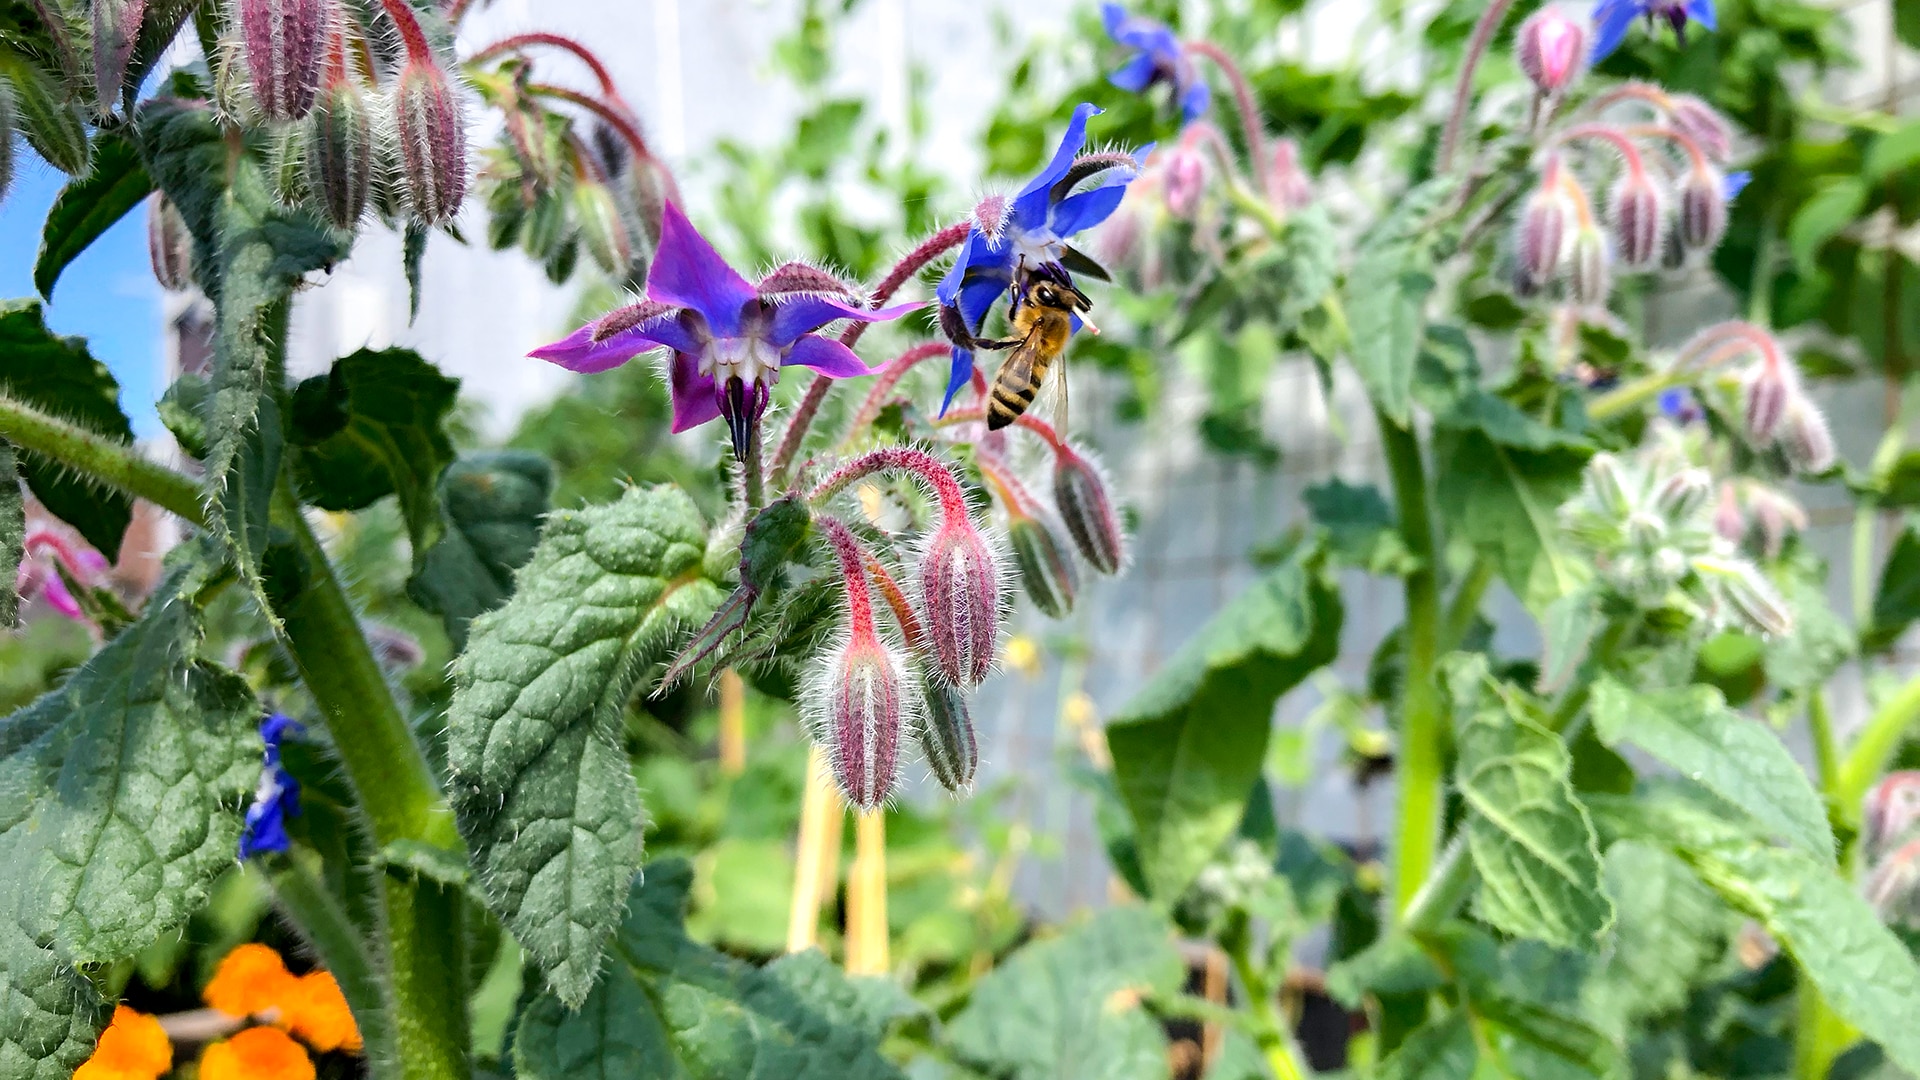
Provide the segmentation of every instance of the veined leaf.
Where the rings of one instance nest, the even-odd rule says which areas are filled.
[[[522,1015],[514,1042],[515,1072],[528,1080],[624,1080],[641,1077],[695,1077],[710,1080],[897,1080],[903,1075],[878,1054],[878,1043],[905,996],[896,988],[848,978],[817,952],[788,958],[761,970],[689,940],[681,925],[692,875],[684,862],[672,861],[649,866],[643,883],[637,880],[602,975],[578,1009],[570,1011],[554,994],[541,995]]]
[[[1834,846],[1825,808],[1797,761],[1774,734],[1759,723],[1729,710],[1718,689],[1701,686],[1641,694],[1608,677],[1593,687],[1592,714],[1596,731],[1610,747],[1631,743],[1710,790],[1750,816],[1767,833],[1784,838],[1821,860],[1832,861]]]
[[[34,286],[42,297],[51,299],[55,284],[62,271],[107,230],[146,199],[153,187],[136,146],[123,132],[116,130],[98,136],[88,172],[68,183],[57,196],[42,229],[40,247],[34,266]]]
[[[553,469],[545,458],[519,450],[471,454],[451,464],[438,483],[438,502],[448,527],[437,544],[427,550],[408,586],[408,595],[423,608],[441,615],[454,646],[464,649],[471,619],[502,604],[513,591],[514,574],[532,555],[554,488]]]
[[[1575,591],[1587,580],[1586,566],[1565,547],[1557,514],[1559,506],[1578,491],[1586,452],[1570,450],[1532,452],[1496,443],[1479,430],[1443,429],[1434,436],[1437,503],[1451,533],[1461,536],[1492,561],[1510,588],[1537,613],[1562,596]]]
[[[1428,221],[1455,188],[1453,179],[1435,178],[1405,194],[1393,211],[1363,238],[1359,255],[1348,279],[1346,311],[1353,362],[1375,405],[1393,422],[1403,428],[1410,423],[1415,369],[1425,329],[1425,302],[1435,283],[1432,275],[1439,236]]]
[[[1688,1001],[1695,980],[1724,950],[1733,927],[1731,914],[1677,856],[1651,844],[1629,839],[1610,845],[1605,855],[1604,882],[1618,912],[1613,932],[1593,977],[1584,985],[1582,998],[1588,1014],[1619,1026],[1680,1008]]]
[[[674,487],[634,488],[610,505],[554,513],[508,604],[473,621],[470,644],[454,666],[454,694],[448,711],[450,794],[487,902],[571,1008],[586,1000],[639,862],[641,805],[621,735],[623,710],[638,682],[671,654],[675,632],[700,625],[723,598],[720,589],[701,574],[706,528],[691,499]]]
[[[1467,1016],[1456,1011],[1436,1021],[1430,1021],[1412,1032],[1396,1051],[1382,1062],[1377,1073],[1377,1080],[1470,1080],[1475,1074],[1479,1056]]]
[[[1134,823],[1141,865],[1153,896],[1170,900],[1182,891],[1235,828],[1264,761],[1276,700],[1333,658],[1338,647],[1342,610],[1338,594],[1325,583],[1307,551],[1253,584],[1176,653],[1106,729],[1117,785]]]
[[[56,690],[0,721],[0,962],[0,1077],[65,1078],[89,1052],[107,1007],[78,967],[118,961],[180,924],[204,902],[213,880],[232,864],[240,827],[239,807],[259,775],[258,705],[239,677],[197,661],[199,613],[182,586],[192,568],[177,569],[154,595],[145,613]]]
[[[132,441],[131,425],[118,404],[119,386],[107,367],[89,353],[82,339],[56,336],[46,327],[38,300],[0,302],[0,393],[120,443]],[[74,528],[109,560],[115,560],[133,510],[130,496],[88,482],[62,465],[36,454],[28,453],[21,456],[22,471],[32,492],[49,511]]]
[[[965,1060],[1012,1080],[1161,1080],[1167,1074],[1165,1037],[1158,1022],[1138,1007],[1141,997],[1172,994],[1179,989],[1185,973],[1168,924],[1158,915],[1143,907],[1111,908],[1058,937],[1034,942],[1021,949],[975,986],[968,1005],[947,1026],[950,1045]]]

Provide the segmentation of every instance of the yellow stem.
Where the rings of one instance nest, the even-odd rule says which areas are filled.
[[[807,784],[803,798],[796,854],[796,880],[790,913],[787,952],[799,952],[816,946],[820,909],[826,897],[830,896],[837,882],[840,825],[843,815],[838,794],[834,788],[823,751],[817,745],[811,751]]]
[[[745,690],[744,681],[737,672],[730,668],[722,672],[719,679],[719,723],[718,744],[720,772],[725,777],[738,777],[744,772],[746,763],[745,708]]]
[[[887,917],[887,894],[885,855],[885,810],[860,813],[856,827],[856,858],[849,876],[847,925],[846,969],[850,975],[885,975],[890,969]]]

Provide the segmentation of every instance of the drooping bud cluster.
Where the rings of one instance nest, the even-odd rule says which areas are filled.
[[[1588,461],[1581,493],[1560,509],[1562,526],[1574,543],[1589,553],[1606,589],[1643,608],[1667,609],[1713,628],[1736,624],[1765,635],[1782,635],[1792,628],[1791,612],[1755,564],[1739,555],[1735,543],[1719,533],[1711,476],[1704,470],[1656,453],[1634,462],[1603,452]]]
[[[1873,905],[1884,923],[1912,928],[1920,925],[1920,772],[1905,770],[1889,773],[1868,793],[1863,810],[1862,857],[1869,870],[1863,889],[1866,899]]]
[[[394,96],[394,129],[398,138],[401,175],[410,210],[415,218],[429,224],[440,224],[453,220],[464,199],[468,178],[464,122],[458,96],[445,70],[430,56],[409,59],[400,71]]]
[[[944,516],[925,544],[916,573],[919,609],[938,674],[950,685],[968,687],[979,684],[990,674],[997,652],[1001,613],[998,556],[965,512]]]
[[[1206,166],[1203,156],[1196,150],[1182,144],[1171,151],[1164,164],[1164,193],[1168,210],[1176,219],[1191,220],[1195,215],[1206,186]]]
[[[151,263],[156,279],[163,288],[169,291],[185,291],[193,286],[192,238],[179,210],[166,195],[157,192],[148,198],[148,244]]]
[[[1081,556],[1099,573],[1110,576],[1119,573],[1127,561],[1127,546],[1124,528],[1110,498],[1110,484],[1098,463],[1074,448],[1063,444],[1056,453],[1053,486],[1055,505]]]
[[[317,106],[311,114],[305,160],[307,188],[330,222],[343,229],[354,229],[366,210],[372,186],[375,154],[372,114],[364,91],[347,66],[345,36],[335,33],[330,44],[327,71]]]
[[[881,636],[875,619],[865,551],[851,531],[837,520],[823,516],[816,520],[831,547],[845,587],[847,619],[843,639],[827,651],[806,698],[816,739],[826,745],[836,780],[850,803],[863,811],[879,807],[888,799],[898,778],[898,744],[915,699],[901,657]]]
[[[238,21],[254,101],[267,120],[292,121],[305,117],[313,105],[320,82],[325,41],[336,15],[332,0],[238,0]]]
[[[138,40],[148,0],[95,0],[92,4],[93,42],[97,103],[101,114],[110,113],[121,94],[127,68]]]
[[[1788,465],[1798,473],[1822,474],[1835,465],[1837,452],[1828,421],[1803,384],[1798,370],[1778,339],[1761,328],[1741,321],[1712,325],[1681,348],[1676,368],[1698,375],[1715,377],[1737,390],[1737,400],[1728,413],[1737,416],[1746,439],[1757,450],[1777,446]],[[1734,368],[1731,374],[1722,374],[1741,361],[1745,367]]]
[[[1588,27],[1586,21],[1557,6],[1549,6],[1538,11],[1523,22],[1517,34],[1515,52],[1516,60],[1522,71],[1542,96],[1563,94],[1583,71],[1588,51]]]

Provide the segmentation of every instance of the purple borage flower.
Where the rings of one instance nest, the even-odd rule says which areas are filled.
[[[287,851],[292,846],[285,827],[285,818],[299,815],[299,785],[281,764],[281,745],[287,737],[300,735],[304,729],[302,725],[283,714],[273,713],[261,722],[259,730],[265,744],[262,772],[253,802],[247,810],[239,850],[239,858],[245,859],[260,855]]]
[[[1085,102],[1077,107],[1055,154],[1038,175],[1009,200],[1002,195],[984,200],[975,210],[972,228],[955,264],[936,289],[942,329],[953,344],[950,378],[942,406],[942,414],[973,374],[973,343],[989,311],[1003,292],[1018,298],[1033,277],[1048,277],[1071,285],[1073,272],[1107,281],[1107,274],[1096,262],[1067,243],[1067,238],[1102,223],[1118,208],[1128,183],[1137,176],[1152,144],[1133,153],[1102,151],[1082,155],[1087,120],[1103,110]],[[1072,326],[1077,332],[1082,321],[1075,315]]]
[[[736,458],[743,460],[782,367],[799,364],[838,379],[869,375],[869,367],[843,344],[814,333],[835,320],[888,321],[920,306],[917,302],[872,311],[860,291],[822,270],[802,263],[786,263],[754,285],[739,275],[694,228],[675,203],[664,206],[662,230],[643,301],[603,316],[561,341],[533,350],[531,354],[576,372],[595,373],[612,369],[645,352],[671,350],[668,373],[672,397],[672,431],[678,433],[721,416],[727,419]]]
[[[1697,22],[1709,31],[1716,29],[1716,18],[1713,0],[1599,0],[1594,9],[1597,32],[1591,56],[1596,63],[1617,49],[1624,39],[1635,18],[1644,16],[1650,25],[1660,18],[1672,25],[1678,39],[1684,44],[1685,28],[1689,21]]]
[[[1205,113],[1210,106],[1210,87],[1199,75],[1195,65],[1172,29],[1164,24],[1142,16],[1128,14],[1119,3],[1105,3],[1101,8],[1106,31],[1115,42],[1138,51],[1108,77],[1113,86],[1135,93],[1142,93],[1157,82],[1168,85],[1181,111],[1183,122],[1191,122]]]

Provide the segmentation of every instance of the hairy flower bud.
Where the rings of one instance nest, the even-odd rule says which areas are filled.
[[[1758,447],[1773,442],[1790,400],[1797,395],[1791,377],[1784,363],[1768,358],[1754,365],[1742,380],[1743,421],[1747,438]]]
[[[364,213],[371,193],[375,151],[370,110],[362,89],[342,66],[330,75],[317,106],[309,116],[310,132],[304,158],[307,188],[329,221],[343,229],[354,229]]]
[[[1587,54],[1587,29],[1584,21],[1557,7],[1546,7],[1535,13],[1522,23],[1516,39],[1516,60],[1527,77],[1542,95],[1557,94],[1565,90],[1579,74]]]
[[[1682,522],[1704,506],[1712,492],[1712,475],[1702,468],[1687,468],[1665,479],[1655,493],[1655,505],[1671,521]]]
[[[1863,814],[1862,851],[1867,863],[1876,862],[1889,851],[1914,837],[1916,826],[1920,826],[1920,771],[1903,770],[1890,773],[1877,783],[1865,800]]]
[[[879,807],[892,792],[898,775],[898,741],[906,720],[908,689],[900,661],[869,628],[863,632],[857,626],[846,643],[829,652],[808,699],[818,713],[815,723],[818,736],[825,741],[836,781],[849,803],[864,811]]]
[[[1692,95],[1672,95],[1668,102],[1668,114],[1672,126],[1692,139],[1709,158],[1717,162],[1725,162],[1732,157],[1732,129],[1722,115],[1701,99]]]
[[[1192,220],[1206,187],[1206,169],[1204,160],[1198,151],[1180,145],[1170,152],[1165,165],[1164,196],[1169,213],[1177,219]]]
[[[1731,482],[1721,484],[1713,521],[1715,532],[1724,539],[1737,544],[1745,537],[1747,525],[1735,488]]]
[[[1606,514],[1621,520],[1630,512],[1631,506],[1624,490],[1619,459],[1610,453],[1602,453],[1592,456],[1586,467],[1586,482],[1596,502]]]
[[[1267,178],[1269,200],[1282,211],[1292,211],[1304,208],[1312,203],[1314,195],[1311,179],[1301,165],[1298,147],[1294,140],[1285,137],[1274,140],[1271,163]]]
[[[150,259],[155,276],[161,286],[170,291],[183,291],[192,287],[192,239],[185,222],[177,207],[163,194],[157,192],[148,198],[148,238]]]
[[[1055,458],[1053,493],[1061,518],[1083,558],[1098,572],[1107,575],[1117,574],[1126,562],[1126,545],[1124,528],[1110,498],[1108,481],[1097,463],[1071,448],[1063,446]]]
[[[960,795],[970,789],[979,762],[977,738],[964,693],[961,689],[942,679],[922,676],[920,687],[925,709],[916,733],[922,754],[933,776],[948,791]]]
[[[1717,588],[1740,617],[1751,629],[1768,636],[1784,635],[1792,630],[1792,614],[1773,587],[1753,564],[1742,559],[1703,558],[1694,559],[1694,568]]]
[[[464,122],[458,97],[445,72],[431,60],[409,60],[400,73],[394,98],[395,122],[402,176],[413,216],[429,225],[448,222],[458,213],[468,182]]]
[[[956,686],[970,687],[987,679],[997,652],[1001,605],[998,564],[995,555],[975,525],[961,514],[945,519],[927,541],[916,572],[922,633],[931,648],[940,678]]]
[[[575,224],[589,253],[606,273],[616,276],[624,274],[632,263],[634,245],[617,201],[610,187],[589,179],[582,179],[574,186],[573,199]]]
[[[1779,443],[1789,463],[1796,471],[1807,474],[1822,474],[1834,465],[1837,453],[1832,434],[1824,414],[1804,393],[1797,393],[1788,406],[1779,431]]]
[[[1694,170],[1681,190],[1678,236],[1686,248],[1694,250],[1710,250],[1718,245],[1725,232],[1727,221],[1727,208],[1724,179],[1718,171],[1709,166]]]
[[[1634,543],[1644,549],[1651,549],[1662,542],[1667,536],[1666,522],[1658,515],[1646,510],[1636,510],[1628,515],[1626,522],[1627,533]]]
[[[1865,898],[1873,907],[1881,920],[1888,925],[1912,929],[1920,926],[1920,839],[1898,847],[1873,864],[1863,890]]]
[[[13,145],[16,123],[13,93],[8,79],[0,76],[0,202],[4,202],[10,188],[14,173],[14,158]]]
[[[1518,219],[1515,237],[1515,251],[1518,279],[1535,290],[1544,286],[1556,276],[1565,250],[1569,216],[1565,202],[1556,192],[1543,187],[1530,196]]]
[[[1598,229],[1588,226],[1576,232],[1570,249],[1568,261],[1568,286],[1575,301],[1582,305],[1598,307],[1606,303],[1612,289],[1611,255],[1605,236]]]
[[[1626,267],[1641,268],[1652,265],[1660,256],[1664,226],[1662,202],[1659,190],[1644,171],[1629,170],[1616,183],[1609,196],[1609,218],[1614,240],[1614,249]]]
[[[238,11],[244,54],[255,101],[268,120],[289,121],[303,118],[312,107],[321,78],[324,40],[334,14],[332,0],[239,0]]]
[[[1078,588],[1077,568],[1052,528],[1037,517],[1016,512],[1009,525],[1009,541],[1024,587],[1038,609],[1051,618],[1062,618],[1071,611]]]
[[[126,71],[139,36],[147,5],[145,0],[93,0],[92,11],[96,98],[101,112],[110,113],[120,96]]]

